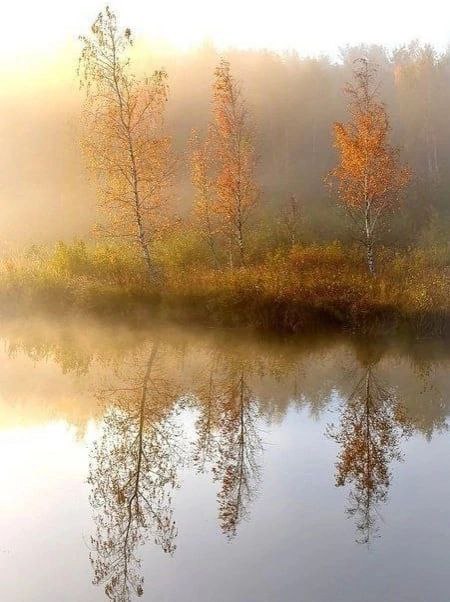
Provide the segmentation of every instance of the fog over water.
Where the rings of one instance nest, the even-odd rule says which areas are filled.
[[[143,593],[148,600],[261,601],[309,599],[319,601],[374,602],[389,595],[402,602],[429,599],[444,602],[450,585],[446,559],[450,523],[447,509],[449,456],[448,422],[449,358],[445,346],[436,342],[371,341],[341,338],[256,339],[248,334],[151,324],[138,329],[92,321],[60,323],[34,319],[24,328],[20,321],[4,321],[1,331],[0,420],[0,452],[8,461],[0,472],[1,597],[7,600],[91,602],[109,599],[131,602]]]
[[[0,76],[0,602],[331,602],[448,602],[450,589],[450,350],[449,343],[450,121],[450,8],[435,0],[424,6],[381,0],[370,8],[351,0],[303,4],[282,0],[277,4],[169,0],[162,4],[117,0],[110,9],[88,1],[27,0],[1,7]]]

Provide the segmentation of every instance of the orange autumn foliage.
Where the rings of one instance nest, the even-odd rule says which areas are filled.
[[[352,119],[348,124],[336,123],[334,127],[334,145],[339,154],[339,164],[328,176],[335,185],[339,200],[344,204],[353,220],[362,230],[362,242],[366,246],[369,271],[374,275],[375,269],[373,251],[377,231],[384,216],[398,208],[403,192],[411,177],[409,168],[401,164],[399,150],[389,144],[390,127],[388,115],[385,106],[378,98],[378,87],[375,80],[377,69],[363,58],[354,72],[355,83],[347,85],[346,92],[350,99],[348,110]]]
[[[248,111],[240,86],[232,76],[229,62],[222,60],[216,69],[213,87],[213,115],[206,141],[202,147],[195,132],[191,154],[191,175],[196,194],[196,213],[201,216],[200,221],[206,229],[210,245],[214,234],[222,234],[226,238],[230,260],[232,265],[236,248],[240,266],[244,265],[246,258],[246,230],[249,217],[259,198],[259,188],[256,181],[255,172],[257,158],[253,142],[253,134]],[[217,223],[216,227],[212,227],[213,216]]]

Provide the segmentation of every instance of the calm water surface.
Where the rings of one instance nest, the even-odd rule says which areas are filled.
[[[6,322],[0,327],[0,600],[7,602],[127,602],[140,597],[149,602],[332,602],[447,602],[450,597],[450,439],[446,424],[450,408],[450,355],[444,343],[418,342],[411,344],[338,339],[319,340],[257,341],[242,333],[189,330],[165,326],[135,330],[92,323],[58,324]]]

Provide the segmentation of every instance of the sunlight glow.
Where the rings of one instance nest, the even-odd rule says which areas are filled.
[[[167,43],[178,49],[185,49],[209,40],[220,48],[231,46],[265,48],[280,50],[295,49],[302,54],[316,54],[326,53],[336,56],[340,47],[346,44],[373,43],[396,46],[416,38],[444,49],[450,41],[450,4],[442,0],[431,0],[425,4],[417,1],[399,0],[395,2],[380,0],[368,14],[365,6],[356,0],[345,0],[339,3],[329,0],[305,3],[289,0],[281,0],[276,3],[262,3],[255,0],[228,0],[225,4],[204,0],[170,0],[160,3],[137,0],[113,0],[110,7],[119,14],[120,22],[131,27],[137,36]],[[80,33],[86,32],[96,15],[103,7],[103,3],[92,0],[80,0],[74,3],[67,0],[43,0],[38,3],[31,0],[5,3],[0,12],[4,26],[0,39],[0,64],[13,64],[32,57],[34,62],[44,55],[52,55],[65,45],[74,43]]]

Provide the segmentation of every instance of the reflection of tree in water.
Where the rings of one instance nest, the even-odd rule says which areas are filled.
[[[375,374],[374,367],[371,362],[366,368],[363,375],[358,381],[351,394],[342,405],[339,429],[331,427],[329,432],[332,437],[341,447],[336,468],[336,486],[342,486],[349,483],[353,486],[349,498],[350,504],[347,511],[350,516],[356,517],[357,543],[369,544],[378,531],[377,525],[378,505],[386,500],[391,478],[389,463],[402,458],[399,446],[399,441],[401,437],[409,434],[409,429],[403,409],[393,392],[381,385]]]
[[[282,421],[288,407],[307,408],[312,416],[319,416],[331,398],[347,365],[352,365],[352,383],[355,376],[353,347],[296,346],[268,347],[248,343],[245,339],[217,341],[184,334],[181,341],[164,334],[164,355],[154,347],[146,361],[130,362],[130,356],[139,356],[147,347],[146,338],[99,333],[88,344],[78,325],[76,337],[73,330],[48,338],[45,330],[14,337],[7,348],[11,356],[25,353],[36,361],[48,358],[60,365],[64,373],[87,374],[87,390],[101,378],[108,377],[117,365],[130,374],[119,387],[103,392],[102,398],[108,407],[103,430],[92,459],[90,479],[97,528],[92,555],[96,583],[104,583],[110,600],[126,600],[143,589],[136,549],[148,539],[154,539],[166,551],[173,552],[176,532],[172,516],[170,495],[175,483],[177,463],[180,457],[179,438],[174,416],[176,394],[173,382],[184,382],[182,401],[198,412],[194,458],[197,469],[210,468],[218,485],[219,520],[223,531],[230,539],[238,531],[240,522],[248,516],[259,482],[258,464],[261,442],[258,424],[261,419]],[[436,429],[444,426],[448,411],[448,354],[439,350],[430,358],[430,350],[404,357],[394,349],[390,356],[382,346],[373,357],[373,343],[355,349],[358,355],[369,352],[362,362],[366,367],[352,394],[342,407],[341,423],[333,435],[341,446],[336,483],[352,485],[350,513],[356,515],[360,541],[369,542],[376,529],[377,505],[386,498],[390,480],[389,463],[400,456],[397,442],[409,430],[394,393],[381,386],[379,376],[393,385],[408,408],[408,415],[416,428],[430,437]],[[171,376],[167,381],[160,377],[162,372]],[[186,350],[180,363],[180,349]],[[376,361],[385,357],[375,369]]]
[[[176,483],[176,474],[180,456],[177,427],[174,420],[174,405],[175,393],[165,380],[159,376],[155,365],[158,351],[157,344],[153,344],[147,363],[138,367],[133,366],[133,376],[127,380],[126,385],[103,392],[102,399],[108,403],[101,436],[94,447],[90,469],[91,500],[96,524],[96,533],[92,540],[91,560],[94,571],[94,584],[104,583],[107,597],[117,602],[128,602],[134,593],[140,597],[143,593],[143,578],[140,574],[140,561],[137,555],[137,547],[142,544],[151,536],[165,552],[172,553],[175,548],[176,529],[172,514],[171,495]]]
[[[223,393],[223,401],[221,409],[221,421],[219,426],[218,447],[218,460],[213,469],[215,478],[221,482],[221,489],[218,495],[219,509],[219,518],[222,530],[230,538],[236,535],[238,523],[248,516],[249,506],[254,497],[259,477],[259,472],[256,457],[261,445],[260,438],[256,429],[256,423],[259,412],[258,405],[245,381],[244,371],[234,377]]]
[[[220,412],[218,401],[220,394],[221,382],[218,376],[218,365],[217,360],[213,358],[209,370],[196,381],[196,401],[195,406],[199,411],[199,415],[196,422],[196,438],[194,445],[193,461],[199,472],[204,473],[208,464],[212,462],[217,458],[218,446],[218,441],[216,428],[219,420]]]
[[[239,523],[248,517],[249,506],[254,499],[260,476],[257,458],[262,446],[257,427],[259,415],[259,406],[248,385],[244,367],[234,370],[230,370],[222,377],[215,377],[213,367],[206,382],[199,390],[200,417],[197,422],[197,439],[195,453],[195,459],[199,468],[203,470],[207,462],[211,463],[214,477],[221,485],[218,495],[219,519],[222,531],[231,539],[236,535]]]

